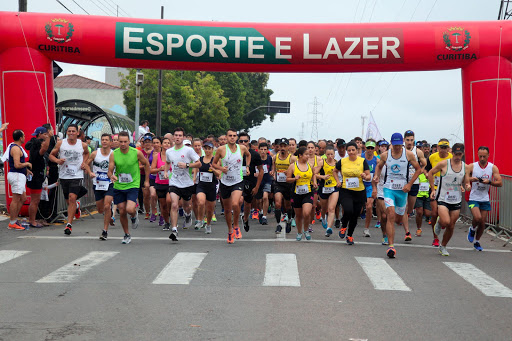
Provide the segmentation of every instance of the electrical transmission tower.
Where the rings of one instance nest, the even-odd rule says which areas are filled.
[[[313,115],[313,118],[311,122],[312,124],[311,139],[314,141],[318,141],[318,124],[322,122],[319,122],[318,117],[321,113],[318,111],[318,107],[321,105],[318,101],[316,96],[313,103],[312,102],[313,108],[311,112],[309,113]]]
[[[302,128],[299,134],[299,140],[303,140],[304,139],[305,129],[305,125],[303,121],[302,124]]]
[[[506,20],[510,19],[511,16],[512,18],[512,0],[501,0],[500,2],[500,6],[499,11],[498,20]]]

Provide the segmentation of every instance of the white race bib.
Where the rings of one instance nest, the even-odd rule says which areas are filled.
[[[109,181],[97,181],[97,183],[95,189],[98,191],[107,191],[109,187],[110,184]]]
[[[278,172],[277,175],[277,182],[286,182],[286,173],[282,172]]]
[[[211,183],[213,180],[213,174],[208,172],[200,172],[199,175],[199,180],[202,182],[206,182]]]
[[[461,200],[461,192],[459,191],[448,191],[446,194],[446,195],[445,199],[447,203],[459,203]]]
[[[428,191],[430,187],[430,186],[428,182],[424,182],[419,184],[419,191],[423,191],[421,192]]]
[[[309,187],[308,185],[299,185],[301,186],[296,186],[296,190],[295,193],[300,195],[309,193],[310,192]]]
[[[353,188],[358,188],[360,185],[359,178],[347,178],[345,181],[347,190],[348,189]]]
[[[402,190],[406,184],[406,182],[407,181],[399,179],[401,180],[391,180],[391,189],[394,190]]]
[[[41,200],[45,201],[49,201],[48,190],[44,189],[41,192]]]
[[[488,185],[480,183],[477,183],[476,188],[477,190],[482,191],[487,191],[488,189]]]
[[[434,178],[434,185],[437,186],[438,186],[440,181],[440,177],[436,176]]]
[[[166,180],[165,177],[165,171],[159,171],[158,174],[159,180]]]
[[[225,175],[225,180],[228,181],[233,181],[235,180],[235,176],[229,175]]]
[[[322,193],[325,194],[333,193],[335,188],[336,187],[323,187],[322,189]]]
[[[79,169],[79,166],[73,165],[68,165],[65,171],[66,175],[75,176],[77,173]]]
[[[119,183],[131,183],[133,180],[132,175],[128,173],[122,173],[120,174],[119,175]]]
[[[268,173],[268,166],[269,165],[265,164],[264,163],[263,168],[264,173]]]

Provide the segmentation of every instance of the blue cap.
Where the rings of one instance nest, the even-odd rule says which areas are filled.
[[[204,143],[203,146],[207,146],[211,148],[214,148],[213,144],[210,142],[208,141]]]
[[[30,134],[33,136],[36,136],[43,133],[47,133],[47,129],[43,127],[37,127],[34,132],[34,133]]]
[[[391,140],[390,140],[392,145],[403,145],[403,141],[404,142],[402,134],[398,133],[394,133],[391,138]]]

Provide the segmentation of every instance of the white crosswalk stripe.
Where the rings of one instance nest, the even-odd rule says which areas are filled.
[[[0,264],[4,263],[24,255],[30,253],[30,251],[10,250],[0,250]]]
[[[355,257],[360,266],[361,266],[376,290],[412,291],[404,282],[398,274],[389,266],[385,260],[381,258],[365,257]]]
[[[287,286],[300,287],[300,281],[296,256],[295,254],[266,254],[266,268],[263,286]]]
[[[82,257],[71,262],[37,281],[37,283],[63,283],[72,282],[76,280],[86,272],[98,265],[117,255],[120,252],[107,252],[93,251]]]
[[[484,294],[484,295],[494,297],[503,297],[512,298],[512,290],[506,287],[502,284],[493,278],[477,268],[473,265],[468,263],[450,262],[442,262],[447,266],[456,273]]]
[[[208,254],[206,253],[179,252],[166,266],[154,280],[152,284],[190,284],[192,278],[206,256]]]

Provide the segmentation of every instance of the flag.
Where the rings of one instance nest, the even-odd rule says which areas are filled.
[[[379,130],[371,112],[370,111],[370,116],[367,129],[366,136],[366,140],[367,140],[371,138],[377,141],[381,140],[382,138],[381,134]]]

